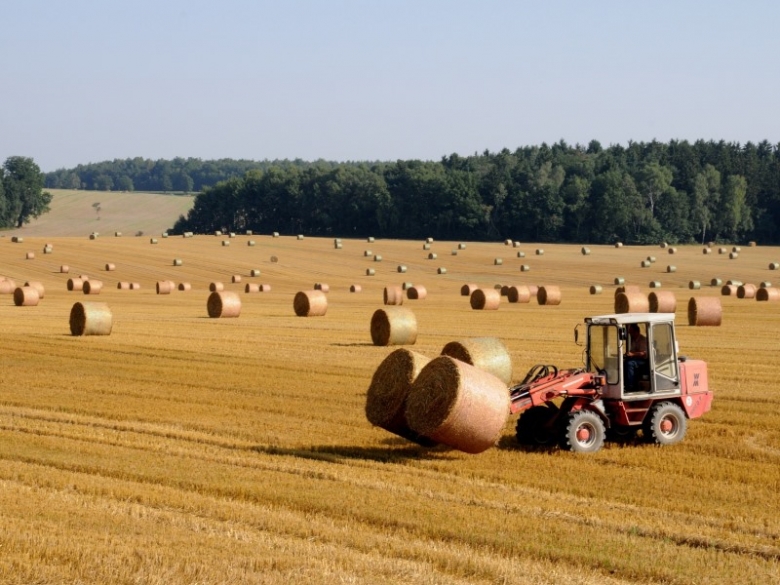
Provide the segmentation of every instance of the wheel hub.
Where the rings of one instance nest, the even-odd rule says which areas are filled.
[[[576,437],[579,442],[586,443],[590,440],[591,436],[590,429],[584,426],[581,427],[576,430]]]
[[[659,426],[661,432],[667,434],[671,433],[674,429],[674,424],[672,420],[666,419],[662,420]]]

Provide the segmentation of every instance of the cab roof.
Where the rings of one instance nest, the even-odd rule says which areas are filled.
[[[585,320],[586,323],[600,324],[608,324],[615,323],[619,325],[624,325],[634,323],[663,323],[674,322],[675,317],[675,313],[624,313],[620,314],[610,314],[598,316],[586,317]]]

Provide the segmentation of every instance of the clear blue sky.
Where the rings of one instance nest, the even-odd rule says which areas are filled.
[[[228,0],[206,2],[197,0],[0,0],[0,162],[10,155],[32,156],[44,171],[90,162],[138,156],[155,159],[176,157],[268,159],[286,158],[352,160],[438,159],[453,152],[463,155],[562,140],[584,144],[595,138],[603,144],[672,139],[780,142],[780,1],[760,1],[506,0]]]

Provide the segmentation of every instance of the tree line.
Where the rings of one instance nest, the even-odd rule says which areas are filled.
[[[44,181],[44,176],[37,164],[29,157],[13,156],[6,159],[0,171],[0,228],[22,227],[22,225],[48,211],[52,196],[48,192],[43,191]]]

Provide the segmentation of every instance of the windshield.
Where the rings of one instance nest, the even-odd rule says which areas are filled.
[[[592,372],[602,372],[606,373],[608,384],[617,384],[619,380],[619,369],[620,357],[618,343],[618,333],[616,325],[595,325],[591,324],[588,329],[588,341],[589,359],[588,370]]]

